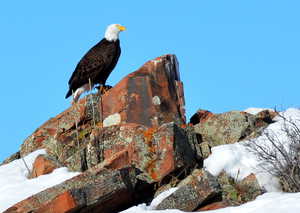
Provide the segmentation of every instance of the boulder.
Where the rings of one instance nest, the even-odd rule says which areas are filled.
[[[134,123],[143,125],[149,127],[159,126],[165,123],[174,122],[178,125],[184,124],[186,119],[185,118],[183,85],[180,79],[177,60],[175,55],[164,55],[148,62],[144,64],[141,68],[127,76],[111,89],[102,96],[102,101],[98,102],[99,108],[103,114],[103,119],[104,123]]]
[[[156,210],[171,209],[178,209],[184,211],[192,211],[205,202],[206,203],[215,200],[220,194],[220,187],[218,183],[216,178],[214,178],[211,174],[204,170],[195,169],[192,174],[183,180],[177,185],[178,189],[173,193],[169,196],[162,200],[163,201],[157,205]]]
[[[230,177],[224,172],[222,172],[218,177],[218,182],[219,182],[222,189],[222,200],[227,202],[228,204],[232,206],[242,204],[246,202],[254,200],[257,196],[262,194],[264,191],[260,186],[254,174],[251,174],[240,181],[238,181]]]
[[[202,123],[206,121],[209,117],[213,116],[213,113],[209,111],[200,109],[190,118],[190,123],[194,125],[195,125],[201,122]]]
[[[35,160],[33,164],[33,167],[31,173],[29,174],[29,178],[35,178],[41,175],[49,174],[50,173],[55,169],[61,167],[58,162],[45,155],[39,155]]]
[[[62,183],[53,187],[49,188],[26,199],[16,204],[5,211],[5,213],[22,213],[26,212],[49,213],[78,212],[96,212],[107,213],[116,212],[133,203],[133,193],[136,183],[136,170],[133,168],[124,168],[112,171],[99,167],[95,167]]]
[[[262,128],[266,127],[268,124],[262,119],[246,112],[234,111],[218,114],[213,114],[207,113],[206,119],[200,119],[199,123],[194,126],[196,133],[201,135],[201,140],[208,142],[210,147],[216,146],[218,145],[234,143],[244,139],[252,133],[258,131]]]

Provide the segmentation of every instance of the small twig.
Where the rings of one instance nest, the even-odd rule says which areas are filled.
[[[30,170],[28,166],[23,157],[21,157],[22,160],[28,172],[28,176],[30,174]]]
[[[78,123],[76,119],[75,117],[75,121],[76,133],[77,143],[78,149],[78,151],[80,147],[79,138],[78,125]]]
[[[79,139],[78,124],[76,117],[76,115],[74,115],[75,126],[76,130],[76,136],[78,149],[79,151],[80,146]],[[79,112],[79,111],[77,107],[77,102],[74,102],[74,106],[77,111]],[[74,98],[74,92],[72,89],[72,95]]]
[[[93,116],[92,114],[93,120],[93,128],[95,128],[96,124],[95,120],[95,116],[94,105],[93,96],[92,93],[90,97],[91,97],[92,111]],[[90,78],[89,77],[89,82],[90,90],[92,90],[92,83]]]

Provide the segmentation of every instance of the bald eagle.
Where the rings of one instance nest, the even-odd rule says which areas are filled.
[[[127,28],[118,24],[112,24],[107,27],[104,38],[87,52],[82,58],[77,65],[68,83],[69,85],[69,90],[67,93],[65,98],[67,98],[73,94],[73,101],[77,102],[81,94],[93,88],[97,84],[104,85],[108,77],[116,65],[118,61],[121,51],[119,37],[119,33]]]

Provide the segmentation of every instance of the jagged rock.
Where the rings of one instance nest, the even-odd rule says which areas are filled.
[[[209,111],[200,109],[200,110],[197,111],[190,119],[190,123],[194,125],[199,124],[197,123],[203,122],[213,115],[214,114]]]
[[[273,123],[274,116],[275,118],[278,114],[278,112],[270,110],[264,110],[260,112],[255,115],[257,118],[261,119],[265,122],[271,124],[269,123]]]
[[[237,142],[244,139],[252,133],[268,125],[268,124],[261,119],[253,115],[249,114],[245,112],[235,111],[226,112],[226,113],[209,115],[206,119],[202,120],[198,124],[194,125],[195,132],[201,135],[201,141],[207,141],[211,147],[224,144],[228,144]]]
[[[135,123],[150,127],[161,126],[163,123],[174,122],[179,125],[185,123],[184,98],[183,85],[180,79],[177,60],[175,55],[164,55],[148,62],[145,64],[138,70],[130,74],[121,81],[106,93],[102,96],[102,102],[99,102],[99,109],[102,109],[104,121],[114,120],[118,123]]]
[[[166,55],[148,62],[138,70],[130,74],[100,97],[99,94],[87,96],[61,114],[45,123],[26,139],[21,148],[21,156],[40,148],[46,148],[48,154],[54,157],[63,165],[74,171],[84,171],[100,163],[104,160],[111,160],[110,169],[122,168],[126,165],[133,165],[142,171],[139,177],[149,182],[155,182],[160,180],[175,169],[183,166],[188,167],[193,166],[197,160],[201,160],[198,149],[194,135],[190,130],[184,130],[179,127],[185,123],[183,87],[179,75],[177,58],[173,55]],[[114,159],[114,155],[119,156]]]
[[[192,211],[196,209],[200,205],[204,202],[208,202],[215,199],[220,193],[220,187],[216,179],[211,174],[204,170],[195,169],[192,174],[179,183],[177,187],[180,187],[176,191],[162,201],[156,208],[156,210],[171,209],[177,209],[185,211]]]
[[[45,155],[39,155],[35,160],[33,164],[33,167],[31,172],[29,176],[29,178],[35,178],[41,175],[49,174],[50,173],[55,169],[61,167],[58,162]]]
[[[40,127],[30,136],[25,141],[22,145],[20,152],[22,157],[23,156],[40,148],[46,148],[49,153],[61,158],[75,154],[82,145],[88,141],[92,130],[113,125],[131,123],[141,124],[146,127],[157,127],[165,123],[174,122],[179,125],[185,124],[184,104],[183,85],[180,79],[178,68],[178,63],[175,55],[165,55],[145,63],[139,70],[128,75],[116,85],[101,96],[99,94],[89,95],[81,99],[78,103],[73,105],[68,109],[45,123]]]
[[[243,203],[248,202],[253,200],[258,196],[264,193],[265,191],[265,190],[261,188],[255,175],[253,174],[251,174],[239,182],[237,182],[236,187],[237,190],[241,196],[240,195],[242,204]]]
[[[26,212],[49,213],[76,212],[94,212],[109,213],[118,211],[133,203],[133,193],[136,183],[136,172],[134,168],[124,168],[113,171],[101,168],[93,167],[95,168],[89,170],[84,173],[74,177],[73,178],[53,187],[47,189],[24,200],[16,204],[5,211],[5,213],[22,213]]]
[[[262,194],[264,192],[261,188],[254,174],[251,174],[242,180],[238,181],[230,177],[224,172],[222,172],[218,177],[218,182],[220,183],[222,190],[222,200],[225,201],[232,206],[238,205],[246,202],[254,200],[257,196]]]

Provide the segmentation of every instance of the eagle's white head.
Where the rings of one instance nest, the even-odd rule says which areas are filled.
[[[123,31],[127,29],[125,27],[120,25],[121,24],[112,24],[108,26],[106,30],[105,35],[104,37],[109,41],[115,41],[119,38],[119,34],[122,30]]]

